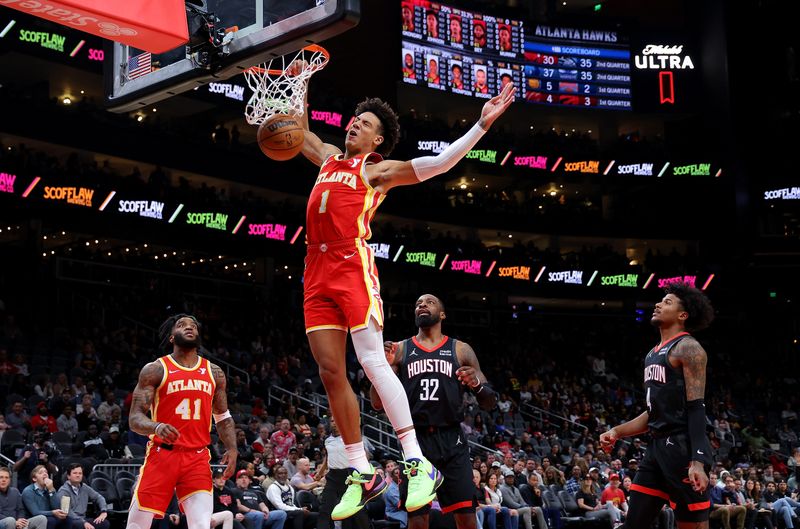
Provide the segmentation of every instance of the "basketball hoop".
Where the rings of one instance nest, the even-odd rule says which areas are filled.
[[[243,72],[248,85],[253,92],[246,106],[245,115],[247,122],[252,125],[259,125],[275,114],[289,114],[301,116],[305,113],[305,96],[309,79],[312,75],[326,66],[329,59],[329,53],[319,45],[312,44],[301,49],[292,58],[288,55],[275,58],[266,63],[251,67]],[[291,75],[286,71],[294,61],[303,62],[304,69],[297,75]]]

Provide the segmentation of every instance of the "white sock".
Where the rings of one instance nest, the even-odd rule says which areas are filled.
[[[362,440],[357,443],[349,444],[345,444],[345,449],[350,466],[362,473],[372,473],[373,468],[367,458]]]
[[[415,430],[412,429],[397,436],[401,443],[405,459],[422,459],[423,455],[419,446]]]
[[[370,318],[369,327],[351,334],[356,354],[361,365],[380,397],[385,412],[396,431],[413,425],[406,393],[401,382],[386,360],[383,344],[382,330],[379,329],[374,318]],[[422,458],[422,453],[417,441],[414,429],[399,436],[406,458]]]

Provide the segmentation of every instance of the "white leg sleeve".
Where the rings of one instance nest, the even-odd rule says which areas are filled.
[[[400,381],[387,362],[384,351],[382,331],[378,329],[375,319],[371,318],[368,327],[352,334],[352,339],[358,360],[379,395],[385,411],[395,430],[401,429],[413,425],[406,393]]]
[[[126,529],[150,529],[154,517],[154,513],[140,510],[138,504],[134,498],[129,509],[129,514],[127,522]]]
[[[186,516],[188,529],[210,529],[213,509],[213,496],[207,492],[198,492],[187,498],[182,502],[183,510]]]

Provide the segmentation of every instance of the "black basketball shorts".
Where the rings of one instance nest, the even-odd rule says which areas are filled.
[[[670,504],[675,513],[677,521],[698,522],[709,520],[710,498],[708,489],[702,493],[695,492],[688,478],[688,470],[691,458],[688,434],[680,433],[660,438],[653,438],[634,478],[631,490],[661,498]],[[705,468],[707,473],[711,469]]]

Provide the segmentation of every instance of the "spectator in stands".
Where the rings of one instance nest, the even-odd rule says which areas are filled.
[[[629,457],[637,460],[637,469],[638,467],[638,460],[641,460],[644,456],[644,449],[642,445],[642,442],[640,438],[634,438],[632,445],[628,452]]]
[[[290,421],[287,419],[283,419],[279,425],[279,430],[275,431],[271,436],[270,439],[273,445],[273,450],[276,460],[283,461],[289,453],[290,448],[297,444],[297,440],[295,435],[290,428]]]
[[[259,428],[259,434],[251,444],[251,448],[253,452],[263,453],[265,447],[269,447],[270,451],[272,451],[272,444],[270,440],[270,431],[269,427],[265,425],[261,425]]]
[[[627,468],[623,469],[622,474],[621,472],[621,477],[629,477],[633,481],[635,477],[636,473],[638,469],[638,460],[634,458],[629,459]]]
[[[37,384],[34,385],[34,393],[46,401],[49,401],[54,398],[53,385],[50,379],[49,375],[43,375],[39,377]]]
[[[395,466],[388,474],[389,484],[384,494],[385,514],[387,520],[399,522],[401,529],[407,528],[408,523],[408,513],[404,510],[399,508],[401,501],[399,487],[401,480],[399,467]]]
[[[63,414],[63,410],[67,407],[70,407],[74,411],[74,403],[71,389],[69,387],[65,387],[64,389],[55,394],[58,395],[50,400],[50,409],[55,416],[59,417]],[[55,384],[53,389],[57,389]]]
[[[11,480],[11,473],[9,469],[5,467],[0,467],[0,529],[46,529],[47,525],[47,518],[42,515],[35,516],[27,518],[21,495],[18,489],[10,486]]]
[[[295,490],[288,481],[288,472],[286,468],[282,467],[277,468],[274,482],[267,491],[267,498],[276,509],[286,512],[288,525],[296,529],[305,529],[315,528],[318,516],[318,513],[310,511],[309,507],[301,507],[297,506],[295,496]]]
[[[626,502],[630,502],[632,479],[626,476],[622,480],[621,489],[625,495]]]
[[[247,442],[251,446],[259,436],[259,434],[261,423],[259,417],[252,416],[248,422],[248,428],[244,431],[246,436]]]
[[[4,414],[0,414],[0,432],[4,432],[10,429],[9,425],[6,423]]]
[[[529,474],[527,484],[520,486],[520,493],[525,503],[531,507],[532,516],[536,516],[537,522],[538,529],[561,529],[562,525],[560,508],[549,508],[544,505],[539,477],[536,473]],[[542,526],[542,516],[548,522]]]
[[[14,465],[13,469],[17,474],[17,486],[24,488],[32,481],[32,472],[38,466],[45,466],[47,472],[55,474],[58,470],[55,464],[50,459],[45,448],[46,436],[43,432],[37,432],[34,436],[33,443],[24,447],[22,451],[22,456]]]
[[[530,475],[536,474],[540,483],[543,479],[543,478],[537,469],[537,461],[532,457],[528,457],[525,462],[525,467],[522,473],[524,475],[526,482],[529,481]]]
[[[712,472],[709,475],[709,486],[711,506],[710,520],[719,519],[725,529],[731,529],[731,521],[735,519],[738,520],[737,528],[741,529],[744,525],[746,514],[746,508],[731,502],[732,497],[732,493],[717,486],[718,480],[716,473]],[[733,484],[733,477],[728,477],[731,481]]]
[[[754,510],[756,514],[752,521],[762,527],[766,527],[766,529],[774,529],[772,511],[768,506],[763,497],[763,488],[761,482],[751,479],[747,479],[745,483],[744,493],[748,508]]]
[[[307,419],[305,414],[300,414],[297,419],[297,422],[294,427],[297,435],[299,439],[303,439],[307,437],[310,437],[312,432],[309,424],[307,424]]]
[[[109,429],[108,437],[105,439],[103,444],[109,458],[122,459],[128,459],[132,458],[132,454],[127,448],[122,439],[119,426],[113,425]]]
[[[67,469],[67,480],[58,491],[56,495],[57,504],[61,505],[62,498],[69,497],[68,519],[72,529],[109,529],[110,523],[107,519],[107,507],[105,498],[89,486],[83,483],[83,469],[80,463],[71,463]],[[93,503],[97,516],[93,518],[87,518],[87,513],[89,501]]]
[[[87,431],[91,425],[97,426],[99,419],[96,411],[92,404],[92,396],[88,393],[84,392],[81,397],[81,404],[78,405],[76,409],[77,412],[76,417],[80,431]]]
[[[121,407],[117,403],[113,391],[106,391],[105,400],[101,403],[100,403],[96,410],[97,416],[102,422],[108,423],[111,421],[112,413],[116,410],[121,412]]]
[[[621,523],[627,514],[628,508],[627,500],[625,494],[620,487],[620,479],[618,474],[611,474],[609,477],[609,485],[603,491],[600,499],[601,505],[605,505],[607,509],[611,512],[615,524]]]
[[[558,487],[563,488],[565,485],[565,480],[563,474],[556,466],[551,465],[546,468],[544,475],[544,484],[547,486],[555,485]]]
[[[503,456],[503,464],[499,467],[502,475],[505,475],[506,472],[509,471],[513,472],[514,463],[514,459],[512,454],[508,453]]]
[[[73,409],[71,405],[67,405],[63,407],[62,414],[58,417],[57,422],[58,431],[67,433],[74,439],[78,432],[79,428],[76,418],[75,419]]]
[[[57,422],[56,418],[51,415],[49,411],[46,403],[42,401],[37,404],[37,414],[30,419],[31,430],[44,430],[50,433],[52,433],[58,430]]]
[[[310,463],[309,459],[304,457],[297,460],[297,472],[292,477],[290,483],[296,490],[314,491],[316,488],[321,486],[321,483],[315,479],[310,474]]]
[[[594,493],[593,480],[590,474],[583,477],[580,490],[576,495],[576,501],[583,514],[587,518],[596,518],[607,519],[611,525],[612,516],[610,511],[606,510],[605,505],[601,505],[596,494]]]
[[[99,461],[103,461],[109,457],[107,452],[105,449],[97,424],[90,424],[88,427],[87,434],[82,444],[82,457],[92,457]]]
[[[504,528],[509,529],[517,529],[519,524],[519,519],[518,512],[502,505],[503,496],[498,486],[498,475],[492,472],[487,478],[486,484],[484,488],[486,504],[494,507],[496,512],[501,516],[503,520]]]
[[[476,512],[478,529],[496,529],[496,518],[497,514],[500,510],[499,506],[492,505],[488,502],[484,488],[481,473],[477,470],[473,468],[473,484],[475,488],[474,495],[474,499],[477,504]],[[485,467],[485,462],[481,464]]]
[[[583,474],[580,466],[576,465],[572,467],[572,471],[570,479],[566,481],[564,489],[572,495],[575,496],[580,489],[581,485],[581,478]]]
[[[30,418],[24,408],[24,404],[22,400],[15,400],[11,406],[10,412],[6,414],[5,419],[11,430],[15,430],[23,435],[27,435],[29,424],[30,426]]]
[[[22,499],[27,512],[34,517],[42,515],[47,518],[47,529],[72,529],[69,521],[67,512],[61,510],[56,495],[56,490],[45,465],[37,465],[30,473],[31,484],[22,491]]]
[[[245,529],[242,523],[245,519],[244,513],[238,512],[233,490],[227,487],[222,469],[216,469],[213,473],[213,500],[214,504],[213,508],[212,521],[213,526],[223,523],[223,529]],[[230,519],[230,525],[227,524]]]
[[[248,461],[252,460],[252,452],[250,446],[248,445],[246,435],[244,430],[240,428],[236,428],[236,442],[238,457],[240,461]]]
[[[238,511],[244,514],[246,523],[249,529],[264,529],[268,527],[275,529],[282,529],[286,520],[286,512],[277,509],[270,511],[266,504],[266,497],[263,492],[250,488],[251,482],[246,470],[242,469],[237,472],[236,483],[236,489],[234,493]]]
[[[515,483],[516,476],[513,470],[508,470],[503,473],[504,482],[499,488],[502,494],[502,504],[510,509],[518,511],[518,515],[526,529],[532,529],[532,509],[524,501]],[[545,523],[543,515],[541,520],[536,523]]]
[[[284,469],[285,467],[288,473],[293,476],[297,473],[298,451],[297,447],[293,447],[289,449],[288,455],[283,462]]]

